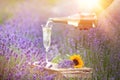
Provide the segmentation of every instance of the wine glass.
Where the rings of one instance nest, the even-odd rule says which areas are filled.
[[[48,65],[48,58],[47,54],[49,50],[51,42],[51,35],[52,29],[52,25],[42,25],[43,37],[43,43],[46,53],[46,62]]]

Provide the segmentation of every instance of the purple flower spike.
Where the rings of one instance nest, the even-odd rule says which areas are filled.
[[[72,65],[74,65],[73,61],[69,60],[64,60],[58,63],[58,68],[73,68],[74,66]]]

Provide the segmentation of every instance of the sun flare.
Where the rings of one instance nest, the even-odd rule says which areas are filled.
[[[100,0],[78,0],[78,2],[80,5],[79,6],[84,8],[91,9],[98,5],[99,1]]]

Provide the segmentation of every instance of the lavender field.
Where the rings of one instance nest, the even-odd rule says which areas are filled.
[[[70,0],[72,1],[70,2],[67,0],[60,0],[62,1],[54,0],[20,0],[17,1],[13,0],[5,0],[7,1],[0,0],[0,80],[54,80],[55,75],[57,74],[48,74],[48,72],[43,70],[43,67],[45,67],[45,49],[43,45],[43,37],[41,24],[46,24],[47,19],[53,17],[61,17],[70,15],[79,12],[79,8],[76,8],[74,0]],[[81,31],[69,25],[54,23],[52,30],[52,37],[51,44],[49,52],[49,55],[53,58],[56,56],[60,55],[63,60],[67,55],[71,55],[75,53],[80,54],[82,57],[84,62],[85,67],[88,67],[93,68],[92,80],[120,80],[120,26],[120,8],[119,10],[120,4],[119,6],[120,2],[119,0],[114,0],[114,1],[110,7],[109,7],[98,16],[98,23],[97,27],[89,30]],[[41,65],[42,66],[38,68],[36,67],[33,71],[29,65],[36,61],[39,61],[39,65]],[[38,71],[42,72],[39,74],[36,72]],[[73,7],[69,8],[71,4]],[[74,79],[69,79],[72,80]]]

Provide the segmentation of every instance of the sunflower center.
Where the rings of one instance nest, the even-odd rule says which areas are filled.
[[[74,59],[73,61],[75,65],[78,65],[79,64],[78,60]]]

